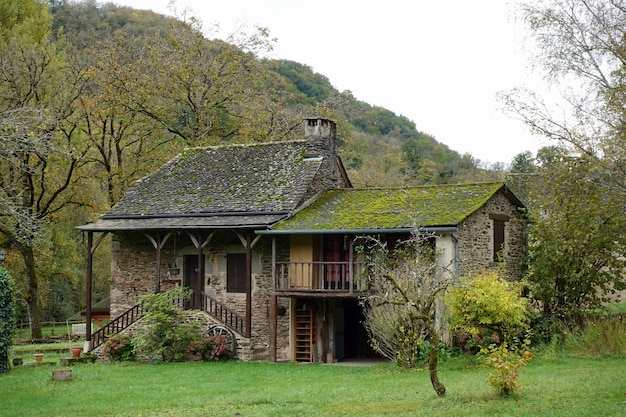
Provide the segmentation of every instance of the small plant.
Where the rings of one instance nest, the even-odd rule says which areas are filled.
[[[520,346],[509,345],[506,341],[499,345],[493,343],[488,347],[481,350],[482,354],[486,355],[486,363],[493,371],[489,373],[489,380],[492,386],[503,396],[507,396],[513,394],[518,394],[520,389],[519,380],[519,373],[524,366],[531,360],[532,355],[528,348],[531,341],[527,338],[522,342]]]
[[[110,336],[107,340],[104,347],[104,354],[113,361],[131,361],[134,357],[134,347],[132,337],[132,333],[127,334],[118,334]]]

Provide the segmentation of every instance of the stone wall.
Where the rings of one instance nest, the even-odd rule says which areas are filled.
[[[114,234],[112,241],[111,308],[112,317],[116,317],[138,303],[139,296],[155,292],[156,285],[156,251],[148,239],[141,233]],[[252,269],[252,320],[250,348],[254,359],[267,359],[269,355],[269,297],[271,292],[272,264],[271,237],[262,237],[253,248]],[[226,257],[228,253],[241,253],[245,252],[242,244],[233,232],[219,232],[204,250],[205,274],[203,278],[203,291],[238,313],[241,317],[245,318],[246,306],[246,293],[228,293],[227,286]],[[169,275],[169,265],[175,263],[182,268],[180,278],[184,273],[184,256],[198,253],[185,239],[179,238],[177,248],[171,238],[161,252],[161,291],[165,290],[181,283],[179,279],[173,280]],[[289,301],[279,299],[279,305],[285,307],[285,314],[278,317],[277,334],[277,349],[280,359],[289,359]],[[289,252],[289,239],[285,237],[276,239],[279,255],[286,259]]]
[[[525,227],[526,223],[521,214],[503,193],[498,192],[482,207],[473,214],[460,225],[457,234],[459,255],[459,273],[462,277],[483,270],[490,270],[501,266],[499,262],[494,262],[493,252],[494,248],[493,239],[494,226],[489,214],[499,214],[509,216],[509,220],[505,222],[505,233],[504,256],[505,274],[507,279],[520,279],[524,268],[523,264],[526,247]]]
[[[142,234],[118,233],[113,235],[112,240],[111,281],[111,314],[114,318],[137,304],[139,296],[155,292],[156,286],[156,251],[151,242]],[[161,290],[166,290],[176,284],[168,276],[168,260],[173,261],[173,254],[165,250],[161,254],[161,272],[160,276]]]

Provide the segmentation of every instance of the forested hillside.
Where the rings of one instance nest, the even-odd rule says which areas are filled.
[[[308,65],[286,60],[260,60],[256,64],[254,77],[273,78],[271,97],[264,98],[288,109],[295,116],[322,115],[338,121],[341,153],[355,186],[383,186],[412,185],[498,179],[503,175],[503,166],[482,166],[480,161],[468,154],[461,155],[426,133],[419,131],[411,120],[381,107],[372,106],[353,97],[349,91],[339,92],[325,75],[315,73]],[[87,1],[75,4],[57,0],[52,8],[55,32],[61,30],[73,44],[85,49],[93,48],[104,38],[110,38],[114,33],[119,38],[122,32],[127,39],[143,39],[155,36],[166,38],[175,25],[172,19],[151,12],[116,6],[111,3],[99,5],[94,1]],[[262,134],[256,137],[242,137],[243,132],[233,133],[226,130],[222,135],[222,140],[227,136],[229,141],[274,140],[300,133],[291,131],[294,126],[289,125],[274,131],[272,135]],[[239,38],[249,36],[242,44],[233,44],[241,51],[254,55],[270,44],[266,33],[238,34]],[[225,47],[221,40],[202,39],[208,49],[215,53]],[[253,95],[248,95],[244,100],[259,99]],[[206,56],[197,58],[211,60],[215,57]],[[297,116],[289,122],[297,121]]]

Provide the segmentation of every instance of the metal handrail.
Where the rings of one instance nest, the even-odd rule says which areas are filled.
[[[245,335],[245,320],[236,312],[214,298],[202,292],[202,309],[224,324],[228,326],[242,335]]]
[[[137,304],[122,314],[111,321],[103,327],[92,333],[91,338],[91,349],[94,349],[106,342],[107,336],[118,333],[130,326],[142,316],[144,312],[144,308],[141,304]]]

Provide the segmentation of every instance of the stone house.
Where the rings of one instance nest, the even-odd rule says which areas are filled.
[[[510,279],[520,276],[525,244],[522,204],[502,182],[391,189],[353,189],[335,145],[335,123],[322,119],[306,119],[304,140],[189,149],[131,187],[119,203],[95,222],[78,228],[88,233],[89,257],[97,247],[93,235],[112,233],[111,315],[115,318],[106,328],[88,335],[91,349],[103,341],[105,334],[121,330],[139,316],[137,297],[181,284],[194,290],[188,308],[199,309],[205,316],[207,332],[215,329],[230,334],[241,358],[325,362],[372,355],[362,322],[362,314],[358,301],[368,288],[357,278],[363,269],[354,252],[355,237],[369,234],[385,239],[402,239],[418,229],[435,233],[440,261],[454,266],[454,272],[462,275],[505,263]],[[88,269],[88,299],[90,295],[91,273]]]

